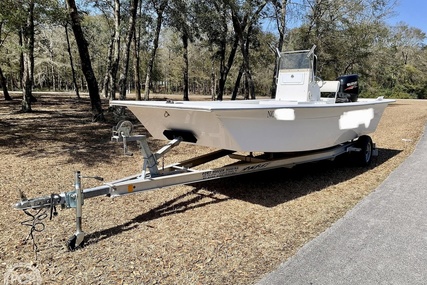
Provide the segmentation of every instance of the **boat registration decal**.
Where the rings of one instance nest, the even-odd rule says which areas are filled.
[[[363,126],[367,129],[370,125],[370,124],[374,117],[374,112],[373,108],[367,108],[369,109],[360,110],[356,110],[344,112],[340,117],[339,122],[339,126],[340,130],[354,129],[360,127],[358,126]]]
[[[278,109],[274,110],[273,115],[273,116],[276,120],[283,121],[294,121],[295,119],[295,110],[293,109],[287,108],[285,109]]]

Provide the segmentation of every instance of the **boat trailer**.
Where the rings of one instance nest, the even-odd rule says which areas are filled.
[[[128,121],[121,121],[112,130],[112,141],[123,143],[124,153],[129,155],[128,142],[137,142],[143,159],[142,172],[138,174],[107,183],[98,187],[82,189],[82,178],[92,178],[102,181],[100,176],[83,176],[80,171],[75,172],[74,191],[66,192],[31,199],[27,199],[21,192],[21,200],[14,205],[15,209],[23,210],[31,219],[21,223],[32,227],[29,236],[33,237],[33,232],[42,231],[45,227],[41,220],[49,216],[48,211],[50,211],[50,219],[57,214],[56,207],[76,208],[76,231],[67,242],[67,248],[72,251],[83,246],[85,234],[82,229],[82,209],[85,199],[101,196],[108,196],[113,197],[176,185],[186,184],[246,174],[278,168],[291,168],[295,165],[323,160],[333,160],[338,156],[345,153],[350,153],[359,165],[368,165],[372,157],[378,155],[378,151],[369,136],[362,136],[353,141],[320,150],[292,153],[266,153],[256,156],[251,153],[247,155],[238,154],[231,150],[220,150],[166,166],[159,167],[159,160],[169,151],[180,144],[182,137],[174,138],[157,152],[152,152],[149,146],[145,135],[132,135],[133,125]],[[219,168],[200,170],[194,168],[198,166],[226,156],[236,161]],[[29,213],[29,209],[36,210],[36,214]],[[33,240],[33,247],[37,248]]]

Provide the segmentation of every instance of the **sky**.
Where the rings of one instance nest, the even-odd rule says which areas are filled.
[[[419,28],[425,33],[427,34],[427,18],[426,14],[427,8],[427,0],[398,0],[397,6],[395,8],[395,15],[391,17],[388,21],[391,25],[394,25],[401,21],[407,24],[411,27]]]

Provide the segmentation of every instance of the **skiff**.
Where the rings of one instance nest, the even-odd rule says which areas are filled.
[[[222,149],[255,152],[295,152],[322,149],[348,142],[375,131],[386,107],[395,100],[381,98],[365,99],[358,98],[358,75],[348,75],[339,77],[334,81],[324,81],[316,76],[316,56],[313,49],[280,53],[279,58],[276,94],[275,99],[219,101],[134,101],[123,100],[111,101],[110,105],[127,107],[137,118],[154,138],[168,140],[180,137],[185,142]]]

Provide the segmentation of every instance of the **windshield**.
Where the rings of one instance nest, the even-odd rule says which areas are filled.
[[[281,54],[280,63],[279,69],[306,69],[310,68],[310,57],[307,56],[309,52],[305,51],[303,52],[287,53],[283,53]]]

